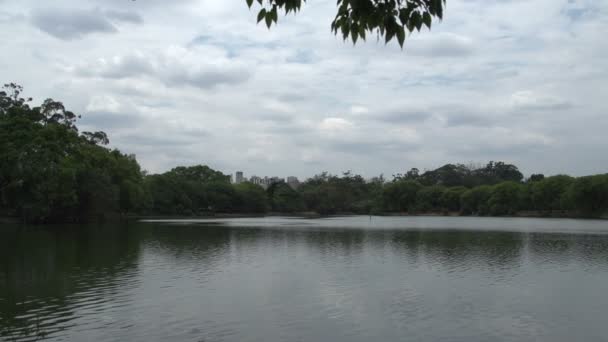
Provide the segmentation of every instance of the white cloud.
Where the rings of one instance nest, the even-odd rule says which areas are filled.
[[[172,1],[56,0],[51,9],[40,9],[39,0],[5,1],[0,16],[0,70],[5,82],[19,82],[38,102],[49,96],[64,101],[68,108],[83,114],[83,130],[106,129],[113,146],[136,153],[144,168],[156,172],[181,164],[207,163],[228,173],[240,168],[250,174],[308,176],[324,170],[336,173],[349,169],[369,175],[398,173],[411,167],[430,168],[449,162],[503,160],[515,163],[525,172],[588,174],[607,171],[608,165],[604,135],[608,128],[605,86],[608,79],[608,41],[602,35],[608,28],[608,2],[552,0],[524,1],[449,1],[444,20],[433,24],[433,29],[409,36],[403,52],[395,42],[387,45],[372,38],[355,46],[332,35],[328,28],[336,9],[335,1],[306,2],[300,14],[279,18],[279,25],[270,29],[255,23],[255,11],[249,11],[243,1],[187,0]]]
[[[322,120],[319,125],[320,129],[327,132],[332,133],[330,134],[337,133],[342,133],[350,130],[354,127],[353,123],[345,119],[336,117],[331,117]]]
[[[569,102],[554,96],[538,94],[532,91],[527,90],[525,91],[517,91],[511,95],[511,103],[515,108],[520,109],[542,109],[553,110],[567,108],[571,106]]]

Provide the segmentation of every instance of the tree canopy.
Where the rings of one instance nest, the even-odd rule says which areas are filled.
[[[337,0],[337,12],[331,24],[331,29],[334,34],[341,35],[344,40],[350,38],[354,44],[360,39],[365,40],[368,36],[375,35],[387,43],[395,38],[402,48],[407,34],[420,30],[425,26],[430,30],[433,20],[442,20],[446,0]],[[300,11],[302,4],[305,0],[245,0],[250,8],[257,2],[261,8],[257,15],[258,23],[262,21],[269,27],[278,22],[279,11],[284,11],[285,15]]]
[[[484,165],[445,164],[439,168],[422,172],[417,168],[395,175],[389,182],[382,176],[368,179],[348,171],[339,176],[324,172],[308,179],[295,188],[280,180],[265,188],[252,183],[231,184],[230,177],[205,165],[179,166],[163,173],[149,175],[142,171],[135,157],[107,147],[109,139],[104,132],[79,132],[77,125],[78,115],[67,110],[61,102],[47,98],[40,106],[30,107],[31,99],[21,97],[22,87],[8,83],[0,93],[0,216],[13,216],[29,222],[80,222],[127,214],[148,215],[212,215],[216,213],[314,212],[324,215],[353,213],[360,214],[382,213],[415,214],[516,215],[529,213],[533,215],[598,217],[608,214],[608,173],[576,178],[564,175],[546,177],[538,173],[525,180],[516,165],[491,161]]]

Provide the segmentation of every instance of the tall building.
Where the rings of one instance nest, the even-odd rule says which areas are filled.
[[[245,181],[244,179],[243,172],[241,171],[237,171],[235,174],[235,184],[239,184],[244,182]]]

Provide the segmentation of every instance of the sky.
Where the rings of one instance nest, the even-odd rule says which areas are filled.
[[[257,6],[249,10],[244,0],[53,0],[0,0],[0,83],[20,83],[37,104],[48,97],[64,102],[67,108],[82,115],[79,130],[103,130],[109,135],[112,147],[135,155],[144,169],[152,173],[163,172],[179,165],[205,164],[228,174],[241,169],[247,175],[308,177],[324,171],[336,174],[349,170],[368,177],[401,173],[411,168],[432,169],[448,163],[483,164],[491,160],[513,163],[526,175],[533,173],[582,175],[608,172],[608,38],[608,0],[448,0],[443,21],[407,37],[403,51],[396,42],[385,44],[372,37],[355,45],[331,34],[330,25],[336,11],[336,1],[309,0],[298,14],[279,17],[279,25],[269,30],[262,24],[256,25]]]

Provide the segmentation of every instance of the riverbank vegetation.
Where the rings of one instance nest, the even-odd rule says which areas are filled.
[[[165,173],[146,175],[133,156],[108,147],[109,140],[104,132],[80,132],[76,124],[79,116],[67,110],[62,103],[47,98],[40,106],[31,107],[31,99],[21,98],[22,87],[9,83],[0,94],[0,217],[15,217],[28,222],[80,222],[132,215],[207,215],[217,213],[315,212],[323,215],[347,213],[365,214],[402,213],[413,214],[436,213],[457,213],[463,215],[515,215],[523,212],[550,216],[599,217],[608,213],[608,173],[577,178],[564,175],[547,177],[537,174],[525,179],[516,166],[502,162],[491,162],[480,166],[457,164],[448,164],[436,169],[423,172],[414,168],[389,180],[381,176],[366,180],[362,176],[347,172],[340,175],[321,173],[307,180],[296,189],[283,182],[273,184],[266,189],[251,183],[231,184],[230,177],[203,165],[175,168]]]

